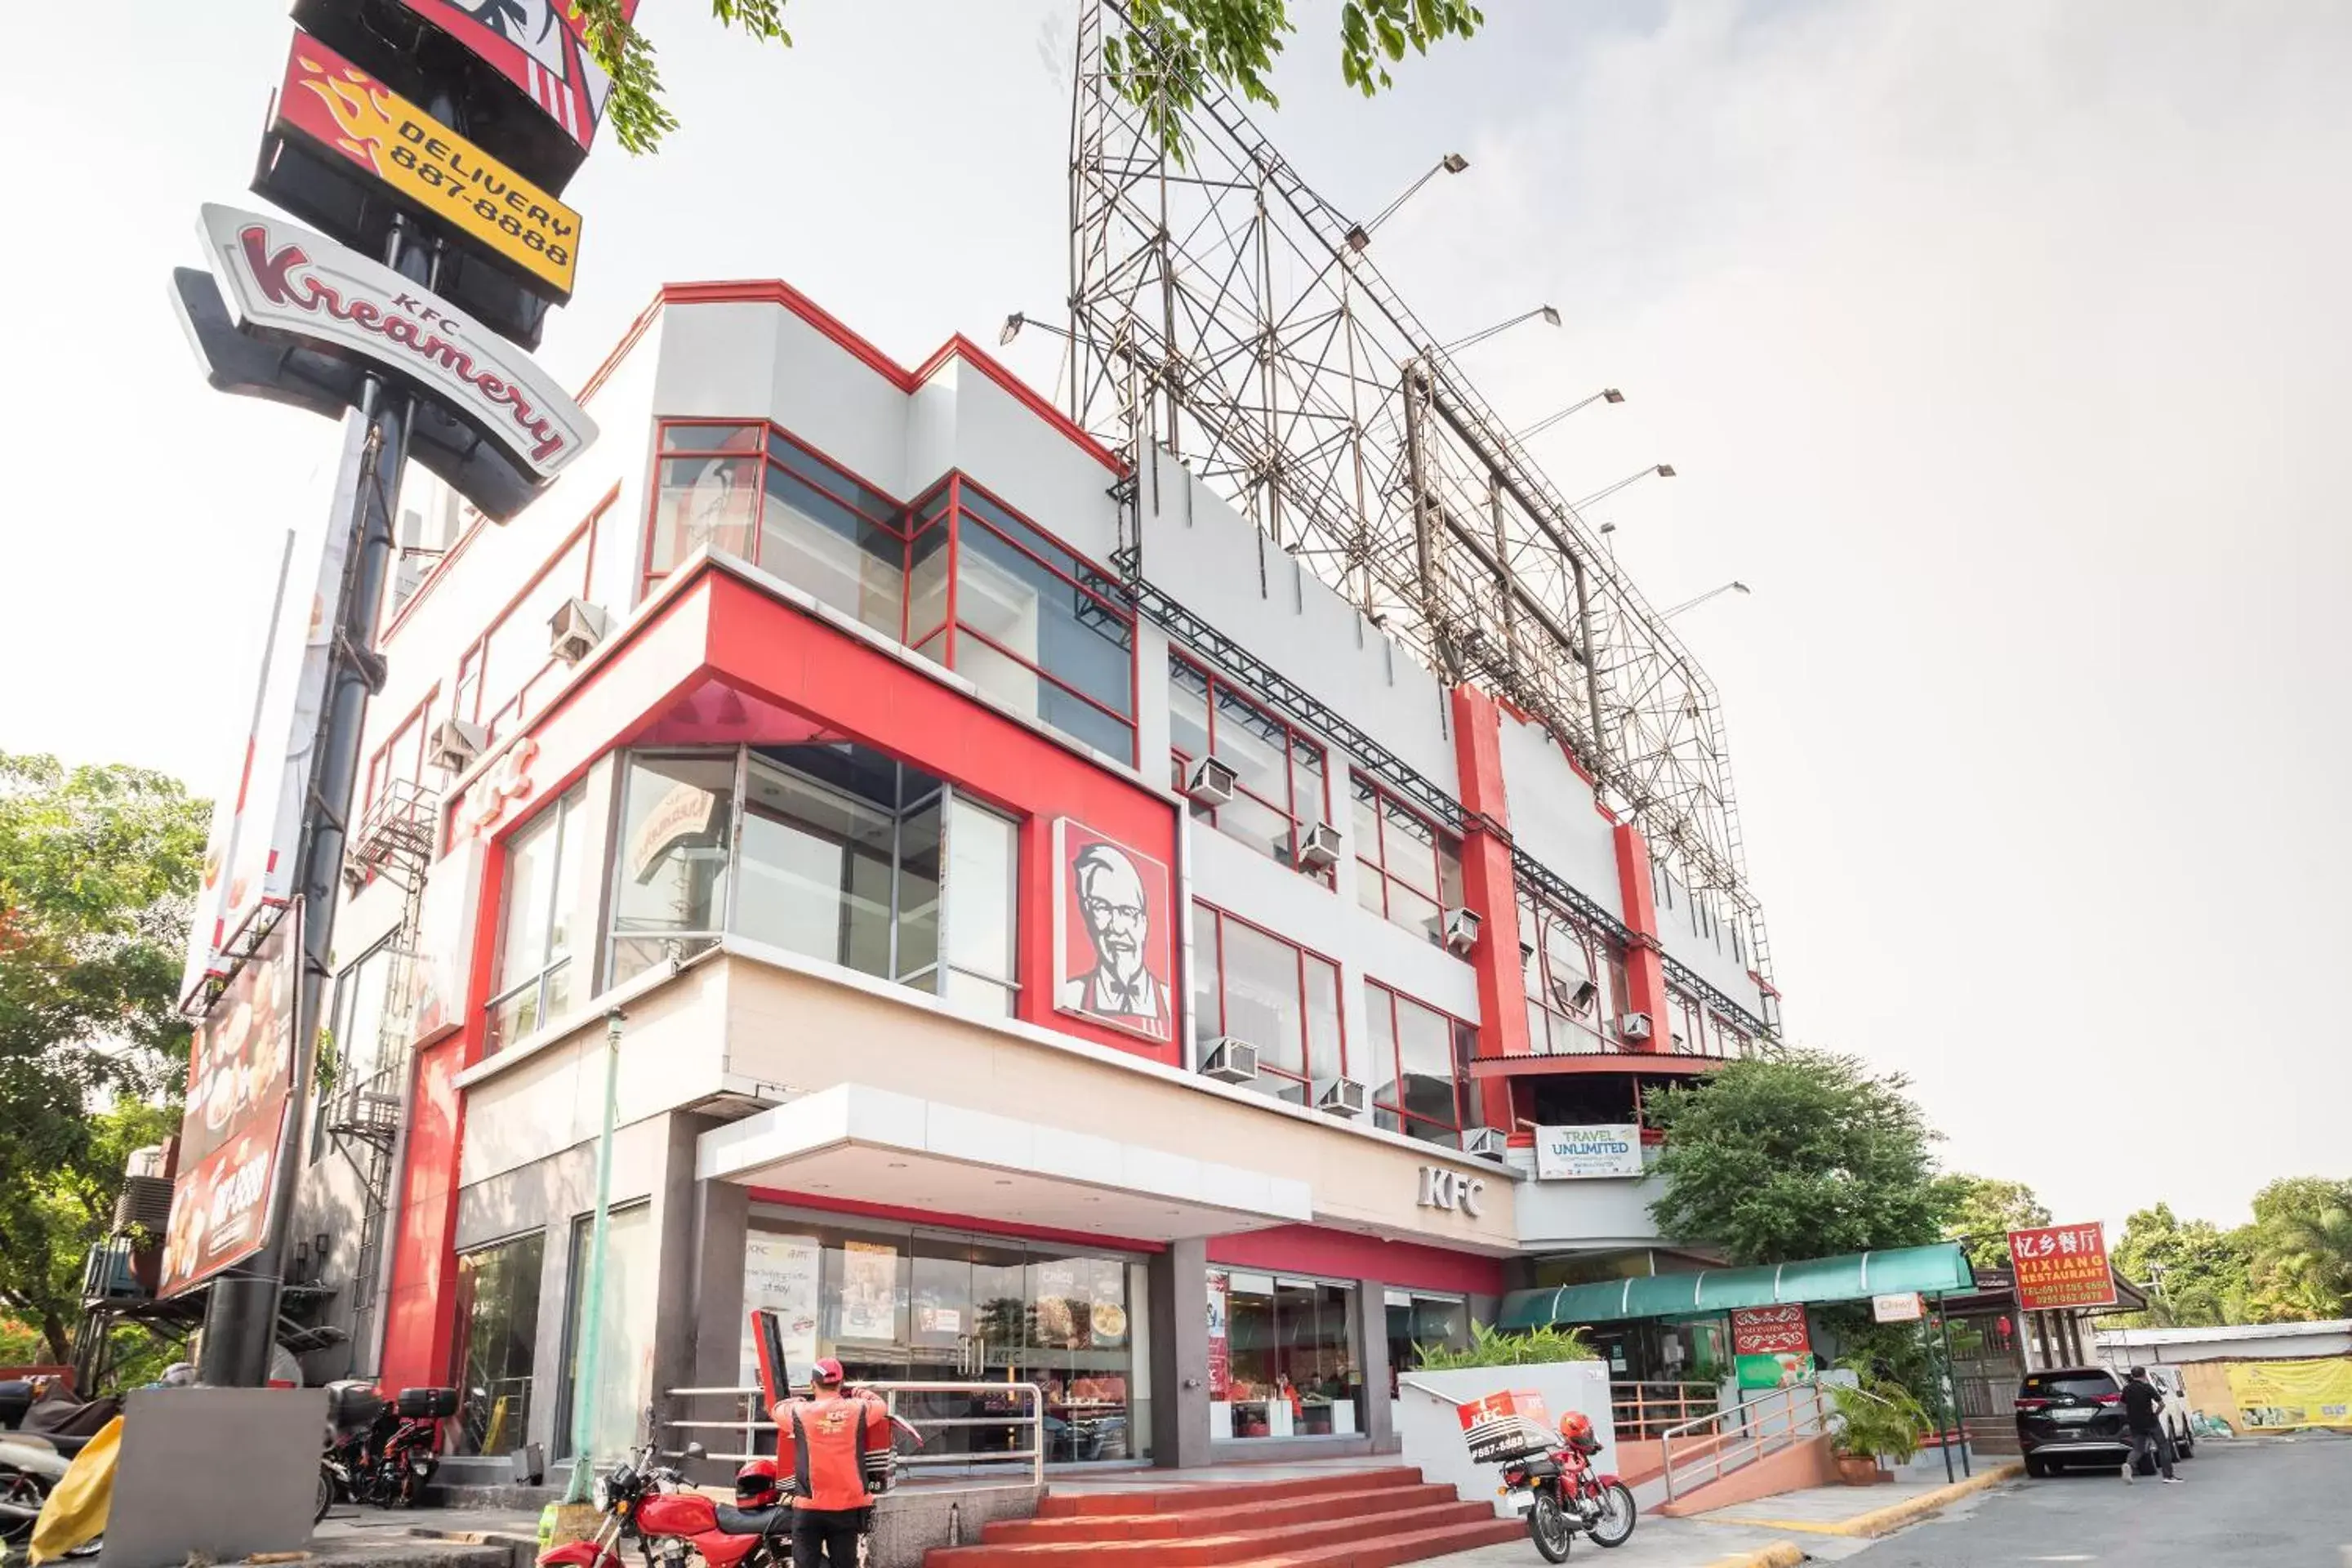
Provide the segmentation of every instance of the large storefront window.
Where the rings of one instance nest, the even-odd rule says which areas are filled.
[[[1134,758],[1133,619],[1114,580],[962,476],[955,474],[911,509],[874,489],[777,429],[750,422],[670,422],[660,429],[659,483],[646,554],[645,591],[650,593],[681,561],[704,545],[748,561],[869,626],[960,672],[993,700],[1126,763]]]
[[[577,899],[582,834],[578,817],[583,791],[576,786],[511,836],[507,845],[500,934],[487,1049],[494,1052],[563,1014],[573,994],[570,920]]]
[[[1328,820],[1326,753],[1323,747],[1203,668],[1181,656],[1171,655],[1170,669],[1171,753],[1176,786],[1181,790],[1194,762],[1212,756],[1233,769],[1236,780],[1232,798],[1220,806],[1192,805],[1193,815],[1271,858],[1329,883],[1331,871],[1300,867],[1297,850],[1307,831]]]
[[[1526,959],[1530,1047],[1538,1055],[1607,1053],[1622,1049],[1614,1022],[1624,1009],[1626,984],[1623,956],[1612,940],[1548,904],[1522,897],[1519,909],[1522,947]]]
[[[596,1339],[596,1375],[588,1415],[588,1453],[596,1459],[617,1456],[641,1438],[645,1411],[651,1400],[651,1363],[655,1332],[656,1241],[651,1205],[641,1203],[609,1212]],[[593,1214],[576,1217],[570,1238],[563,1391],[554,1451],[562,1458],[575,1453],[573,1426],[578,1417],[585,1335],[585,1314],[593,1247]]]
[[[463,1417],[456,1433],[454,1451],[465,1455],[498,1455],[520,1447],[525,1440],[532,1393],[542,1264],[544,1260],[544,1232],[534,1233],[458,1255],[458,1319],[466,1334],[462,1359]]]
[[[1247,1087],[1295,1104],[1310,1105],[1317,1085],[1348,1074],[1336,964],[1213,908],[1194,902],[1194,1011],[1203,1040],[1231,1035],[1256,1047],[1258,1078]]]
[[[610,983],[618,984],[670,956],[684,956],[712,942],[721,931],[947,996],[968,1010],[1005,1016],[1013,1011],[1017,829],[1014,824],[922,773],[860,745],[814,744],[688,755],[639,754],[629,759],[619,846]],[[740,773],[740,835],[733,830]]]
[[[1366,1000],[1371,1037],[1372,1098],[1378,1127],[1451,1147],[1460,1147],[1470,1062],[1475,1051],[1475,1027],[1370,981],[1366,983]]]
[[[1358,892],[1361,906],[1443,946],[1444,910],[1464,905],[1460,841],[1368,780],[1360,776],[1354,783],[1354,847],[1359,859]]]
[[[1420,1365],[1425,1351],[1465,1349],[1470,1344],[1470,1319],[1466,1300],[1457,1296],[1438,1296],[1391,1289],[1384,1293],[1391,1398],[1399,1396],[1398,1380]]]
[[[1211,1341],[1209,1350],[1213,1439],[1354,1435],[1364,1430],[1355,1287],[1304,1278],[1230,1270],[1212,1270],[1209,1274]]]
[[[766,1307],[780,1314],[788,1372],[797,1383],[817,1357],[839,1358],[853,1380],[1034,1384],[1043,1391],[1048,1462],[1117,1460],[1149,1457],[1148,1345],[1143,1260],[1118,1252],[916,1226],[875,1224],[759,1205],[752,1212],[744,1263],[746,1310]],[[931,1428],[925,1453],[933,1458],[1003,1452],[1022,1446],[1026,1434],[1009,1418],[1024,1413],[1012,1396],[900,1394],[902,1414],[967,1423]]]

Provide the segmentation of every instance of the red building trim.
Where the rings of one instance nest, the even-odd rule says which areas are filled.
[[[1520,953],[1518,909],[1500,742],[1501,716],[1492,697],[1465,684],[1450,694],[1461,796],[1467,826],[1461,850],[1465,903],[1482,919],[1482,935],[1472,955],[1480,1009],[1480,1058],[1526,1058],[1531,1053],[1524,964]],[[1507,1078],[1472,1071],[1472,1100],[1484,1124],[1510,1130],[1517,1122]]]
[[[753,1186],[747,1189],[751,1200],[857,1217],[971,1231],[974,1233],[1149,1254],[1166,1250],[1164,1242],[1020,1224],[933,1210],[924,1210],[787,1190]]]
[[[1503,1261],[1491,1257],[1310,1226],[1287,1226],[1209,1239],[1206,1247],[1208,1260],[1214,1265],[1352,1279],[1372,1279],[1390,1287],[1469,1295],[1499,1296],[1505,1290]]]
[[[1652,1022],[1652,1037],[1645,1048],[1628,1047],[1640,1057],[1669,1052],[1673,1009],[1664,975],[1650,855],[1643,834],[1632,823],[1619,823],[1612,830],[1620,879],[1623,917],[1631,935],[1626,944],[1625,960],[1629,1011],[1646,1014]]]

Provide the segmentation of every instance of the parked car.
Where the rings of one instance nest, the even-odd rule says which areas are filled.
[[[2120,1378],[2105,1367],[2074,1367],[2032,1373],[2023,1379],[2015,1400],[2017,1429],[2027,1474],[2044,1478],[2068,1463],[2120,1468],[2129,1457],[2130,1442],[2126,1429]]]

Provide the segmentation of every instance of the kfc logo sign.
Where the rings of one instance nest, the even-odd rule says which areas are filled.
[[[1485,1182],[1482,1178],[1443,1168],[1423,1166],[1419,1169],[1419,1206],[1456,1212],[1475,1219],[1482,1216]]]
[[[1165,863],[1065,816],[1055,823],[1056,1005],[1058,1010],[1161,1044],[1172,1040],[1175,1018],[1170,979],[1172,973],[1172,882]]]

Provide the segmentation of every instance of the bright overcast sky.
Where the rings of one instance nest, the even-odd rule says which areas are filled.
[[[2344,724],[2352,564],[2341,491],[2352,277],[2352,12],[2318,4],[1559,4],[1487,0],[1488,33],[1403,69],[1400,91],[1367,104],[1339,85],[1328,0],[1309,0],[1271,131],[1302,174],[1344,208],[1368,213],[1446,150],[1472,160],[1380,234],[1381,265],[1436,332],[1464,331],[1549,300],[1565,328],[1523,328],[1465,358],[1506,416],[1528,418],[1610,384],[1630,401],[1580,413],[1537,448],[1569,495],[1665,459],[1682,477],[1632,488],[1600,510],[1655,602],[1748,581],[1680,622],[1724,690],[1750,851],[1794,1035],[1911,1074],[1956,1166],[2031,1181],[2064,1217],[2110,1217],[2154,1200],[2228,1222],[2277,1173],[2352,1174],[2347,1029],[2330,996],[2351,944]],[[1,391],[8,503],[0,747],[154,764],[215,789],[239,738],[278,545],[333,448],[324,423],[205,391],[164,300],[168,268],[197,262],[196,205],[240,199],[289,26],[276,3],[148,4],[93,53],[75,8],[46,6],[18,27],[12,105],[55,157],[25,177],[1,266],[16,370]],[[721,37],[692,0],[644,0],[684,129],[655,161],[603,147],[567,195],[588,216],[579,298],[551,329],[544,361],[575,384],[663,279],[782,276],[909,363],[960,329],[987,342],[1008,310],[1050,314],[1063,297],[1069,0],[790,0],[791,52]],[[1054,343],[1032,333],[1011,357],[1050,388]]]

